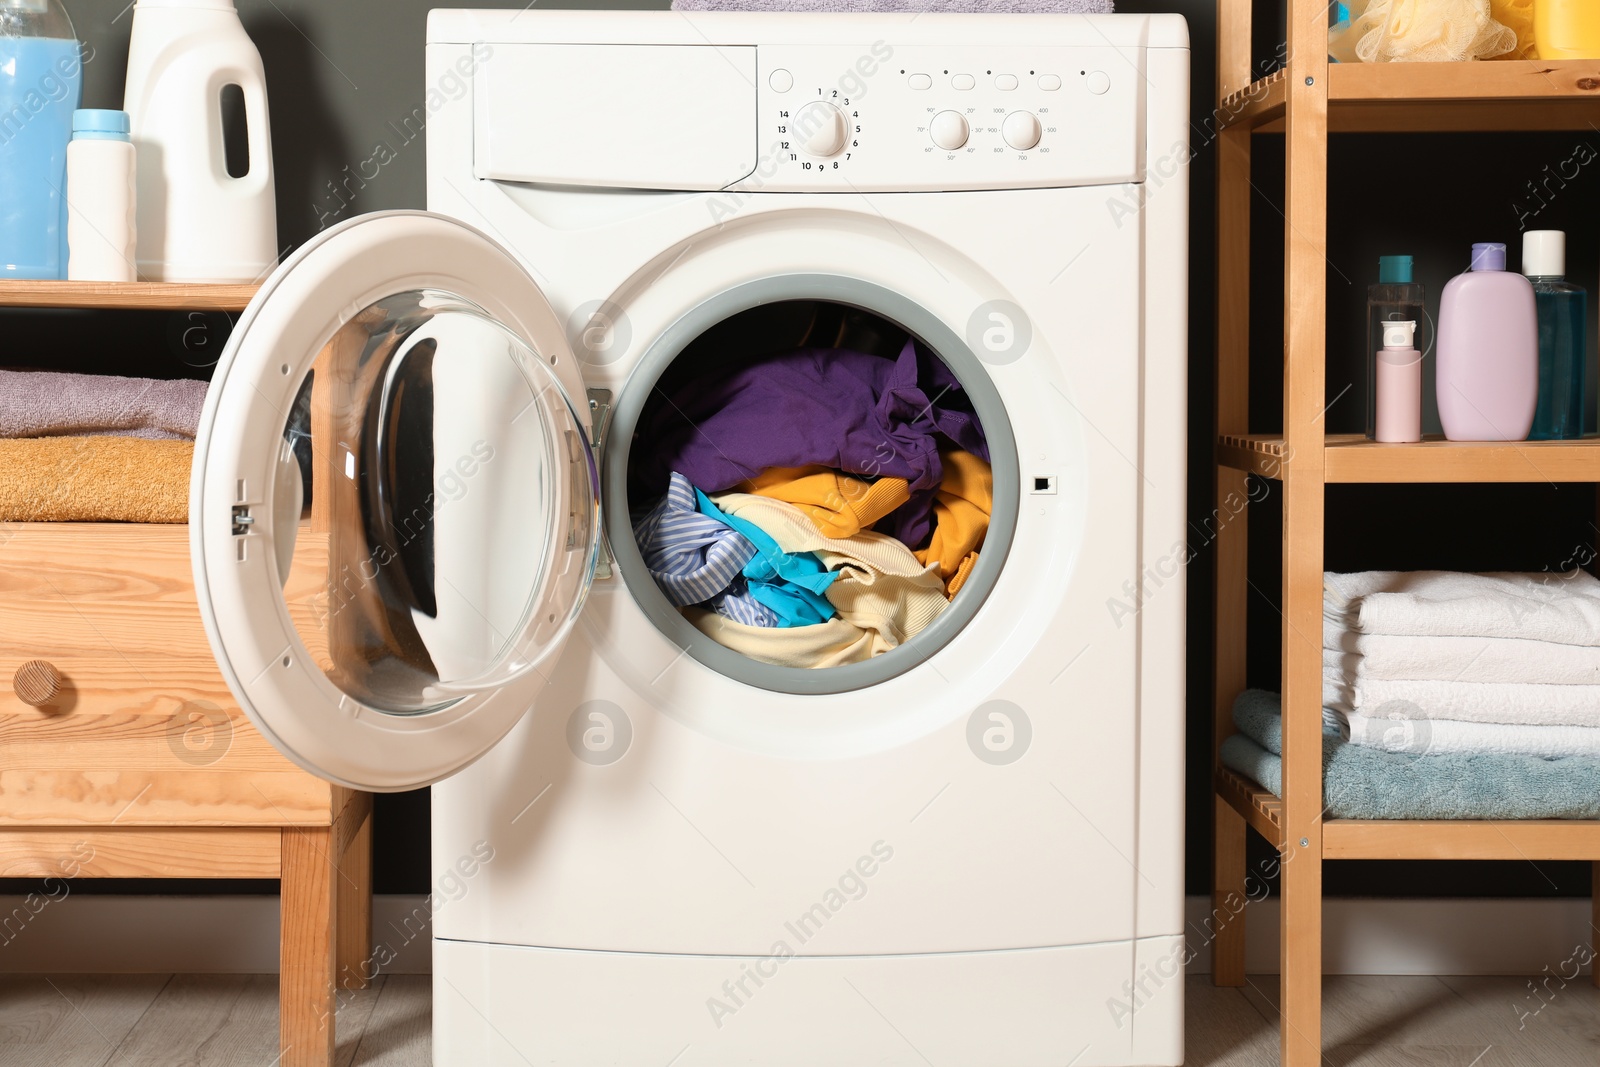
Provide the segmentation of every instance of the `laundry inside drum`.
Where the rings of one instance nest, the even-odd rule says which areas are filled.
[[[634,428],[628,456],[628,503],[633,535],[650,579],[696,631],[750,659],[780,667],[828,669],[893,655],[934,624],[961,598],[983,596],[968,584],[989,533],[994,494],[988,438],[963,381],[931,347],[904,328],[873,312],[825,301],[784,301],[763,305],[723,320],[687,345],[656,382]]]

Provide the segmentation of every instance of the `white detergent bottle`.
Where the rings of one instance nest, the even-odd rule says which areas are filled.
[[[134,8],[124,108],[130,114],[132,138],[138,154],[137,244],[140,276],[150,280],[188,282],[251,282],[264,276],[277,262],[276,208],[265,79],[261,56],[242,26],[232,0],[138,0]],[[247,129],[248,169],[239,177],[228,174],[223,125],[223,95],[231,85],[241,90]]]

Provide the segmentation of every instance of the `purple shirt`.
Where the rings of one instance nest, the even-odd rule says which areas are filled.
[[[958,382],[941,361],[921,354],[909,340],[895,360],[843,349],[801,349],[722,374],[691,379],[667,394],[655,393],[648,402],[633,445],[629,495],[636,505],[660,497],[675,470],[708,494],[728,490],[770,468],[821,465],[866,478],[905,477],[912,491],[911,500],[875,527],[914,548],[922,546],[931,532],[933,500],[943,475],[938,449],[942,438],[987,460],[989,455],[983,430]]]

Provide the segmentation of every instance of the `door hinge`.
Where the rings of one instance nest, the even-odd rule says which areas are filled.
[[[612,410],[612,393],[609,389],[589,388],[587,394],[591,419],[591,446],[594,453],[597,469],[601,467],[604,448]],[[598,532],[598,548],[595,575],[595,579],[609,579],[613,576],[612,557],[606,537],[602,502],[601,511],[601,527]]]

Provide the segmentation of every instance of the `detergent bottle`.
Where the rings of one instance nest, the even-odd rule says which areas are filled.
[[[1539,58],[1547,60],[1600,58],[1600,5],[1591,0],[1536,0],[1534,28]]]
[[[72,119],[81,99],[82,53],[68,14],[56,0],[0,0],[0,279],[60,279],[66,275],[66,185],[67,149],[72,137]]]
[[[275,265],[278,254],[274,182],[264,71],[260,55],[244,29],[232,0],[138,0],[134,8],[124,106],[130,117],[132,140],[137,152],[137,246],[140,276],[149,280],[191,282],[250,282],[264,276]],[[230,173],[223,122],[225,93],[242,94],[248,167],[240,173]]]

